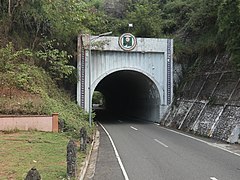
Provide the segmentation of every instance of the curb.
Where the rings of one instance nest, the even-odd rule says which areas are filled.
[[[84,180],[86,175],[87,169],[88,168],[91,157],[93,150],[95,143],[96,145],[96,141],[97,137],[99,140],[99,132],[97,129],[93,137],[93,142],[92,140],[90,151],[88,153],[87,157],[85,159],[84,164],[81,169],[80,174],[78,179],[80,180]]]

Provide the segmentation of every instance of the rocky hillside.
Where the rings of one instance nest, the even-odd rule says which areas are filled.
[[[103,8],[104,10],[107,14],[113,16],[111,17],[116,17],[120,18],[123,17],[124,13],[126,9],[127,3],[128,5],[128,1],[126,0],[104,0],[103,3]]]
[[[217,55],[216,57],[200,58],[197,59],[195,64],[184,81],[172,106],[164,120],[162,120],[162,125],[175,128],[205,136],[210,137],[229,142],[236,141],[231,138],[238,133],[237,130],[240,126],[240,72],[233,71],[228,55]]]

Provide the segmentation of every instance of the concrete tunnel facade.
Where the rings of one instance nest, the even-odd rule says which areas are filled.
[[[80,35],[78,39],[78,58],[77,65],[79,76],[77,87],[77,100],[79,105],[87,111],[89,110],[89,94],[90,92],[92,97],[94,90],[99,91],[104,95],[106,102],[106,107],[109,112],[119,115],[155,122],[159,122],[166,112],[172,101],[173,91],[173,64],[172,60],[173,44],[173,40],[169,39],[137,38],[137,45],[133,50],[129,51],[122,50],[118,43],[118,37],[101,37],[92,42],[91,53],[91,59],[89,57],[90,53],[89,48],[89,37],[86,35]],[[91,64],[89,67],[89,59],[91,60]],[[91,93],[89,90],[90,86]]]

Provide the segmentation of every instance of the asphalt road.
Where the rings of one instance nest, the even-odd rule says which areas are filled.
[[[119,118],[117,119],[110,119],[101,122],[111,136],[115,144],[122,161],[124,167],[130,180],[240,180],[240,156],[215,147],[216,146],[215,142],[209,139],[199,140],[191,138],[161,127],[155,124],[142,122],[125,120],[124,118]],[[121,180],[120,176],[112,179]]]

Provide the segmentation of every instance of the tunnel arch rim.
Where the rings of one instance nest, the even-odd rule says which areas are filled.
[[[150,79],[157,88],[158,96],[159,94],[160,100],[159,105],[163,104],[165,96],[164,95],[164,89],[150,74],[141,70],[141,69],[129,67],[124,67],[126,68],[116,68],[108,71],[102,74],[95,79],[91,85],[91,91],[92,89],[91,96],[92,98],[93,93],[95,90],[98,84],[106,77],[116,72],[125,71],[133,71],[139,73],[143,75],[147,78]]]

